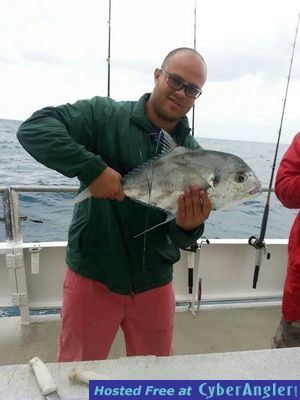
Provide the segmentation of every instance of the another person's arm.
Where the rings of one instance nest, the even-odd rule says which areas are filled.
[[[281,161],[277,172],[275,184],[275,192],[278,198],[286,208],[300,208],[300,132],[295,137],[293,141],[284,155]]]

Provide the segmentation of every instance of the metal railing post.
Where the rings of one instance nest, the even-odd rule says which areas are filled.
[[[20,225],[19,210],[19,195],[17,191],[10,189],[10,206],[12,217],[13,227],[14,243],[14,247],[13,251],[14,255],[14,264],[17,286],[17,296],[15,297],[15,301],[19,307],[20,310],[21,320],[22,323],[29,323],[30,315],[29,311],[28,296],[25,267],[23,245],[23,241],[21,229]]]

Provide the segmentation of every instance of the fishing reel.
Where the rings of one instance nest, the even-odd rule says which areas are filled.
[[[261,248],[265,247],[265,242],[261,239],[254,236],[251,236],[248,241],[249,245],[250,245],[256,249],[263,249]]]
[[[196,252],[198,248],[201,249],[203,243],[210,244],[210,241],[207,239],[202,239],[200,242],[200,244],[196,242],[193,243],[189,248],[185,248],[184,251],[187,251],[196,253]]]
[[[262,238],[256,238],[255,236],[251,236],[248,241],[249,245],[253,247],[257,250],[256,255],[255,266],[253,278],[253,289],[256,289],[259,272],[261,263],[262,251],[263,251],[265,255],[267,260],[269,260],[271,255],[270,254],[267,250],[267,246]]]
[[[271,256],[269,252],[267,251],[267,247],[264,240],[261,239],[254,236],[251,236],[248,240],[248,244],[253,247],[257,250],[263,250],[266,256],[267,260],[269,260]]]

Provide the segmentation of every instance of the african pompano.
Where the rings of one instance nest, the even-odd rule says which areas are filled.
[[[246,201],[261,193],[261,185],[254,172],[242,159],[235,155],[219,151],[199,149],[192,150],[181,146],[177,146],[158,157],[152,159],[133,170],[122,179],[122,188],[126,196],[139,202],[162,209],[174,215],[177,211],[177,201],[179,196],[187,186],[196,185],[207,191],[214,210],[225,209]],[[74,202],[78,203],[91,195],[85,190],[78,195]]]
[[[261,192],[261,184],[250,167],[240,158],[232,154],[216,151],[200,149],[193,150],[182,147],[177,147],[163,156],[152,160],[138,168],[134,170],[124,177],[122,187],[125,194],[132,199],[163,209],[176,215],[177,209],[177,200],[179,196],[187,186],[196,185],[207,191],[214,210],[229,208],[250,199]]]

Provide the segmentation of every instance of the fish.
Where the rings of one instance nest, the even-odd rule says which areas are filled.
[[[177,145],[171,136],[164,130],[163,149],[161,154],[142,164],[125,175],[122,180],[122,188],[126,196],[133,200],[148,206],[162,210],[167,213],[167,218],[162,224],[176,218],[178,197],[183,193],[186,187],[197,186],[206,191],[210,200],[213,210],[221,210],[231,208],[237,205],[250,200],[261,193],[262,189],[261,183],[249,165],[237,155],[219,151],[200,148],[192,149]],[[75,204],[90,196],[87,188],[76,197]],[[147,231],[155,228],[151,227]]]
[[[254,172],[241,158],[233,154],[212,150],[198,149],[194,150],[179,146],[163,156],[153,160],[132,171],[123,179],[122,188],[126,196],[137,201],[162,209],[173,214],[177,213],[177,199],[187,186],[197,186],[206,191],[211,202],[212,210],[220,210],[229,208],[249,200],[260,193],[262,189],[261,184]]]

